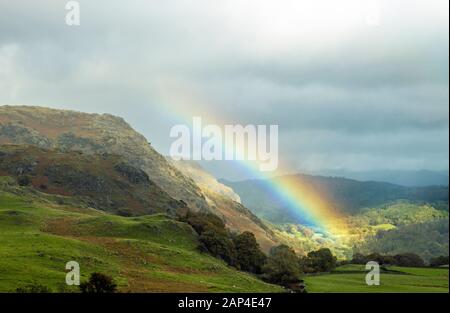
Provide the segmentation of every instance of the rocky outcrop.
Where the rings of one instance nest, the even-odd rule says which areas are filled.
[[[29,146],[7,145],[1,145],[0,170],[0,176],[10,176],[15,178],[20,185],[32,187],[44,193],[54,194],[74,197],[94,208],[128,216],[158,213],[167,213],[175,216],[176,211],[184,207],[183,202],[174,200],[163,190],[151,181],[146,173],[140,169],[134,167],[118,156],[112,155],[91,155],[72,151],[66,152],[45,149]]]

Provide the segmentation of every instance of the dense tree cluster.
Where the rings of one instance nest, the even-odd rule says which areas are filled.
[[[242,270],[260,275],[262,267],[265,263],[266,257],[262,251],[253,234],[249,232],[245,232],[239,235],[233,234],[227,230],[223,221],[216,215],[208,213],[195,213],[189,212],[181,219],[191,225],[199,235],[199,239],[202,245],[201,250],[207,251],[212,255],[223,260],[230,265]]]
[[[449,256],[438,256],[440,257],[432,258],[430,261],[430,266],[434,267],[447,266],[449,265]]]
[[[449,224],[448,219],[440,219],[432,221],[418,224],[403,225],[391,230],[378,232],[376,236],[370,238],[362,244],[357,246],[356,249],[359,253],[367,254],[374,251],[384,255],[394,255],[409,252],[416,254],[426,261],[430,261],[434,257],[448,254],[449,246]]]
[[[394,265],[408,267],[422,267],[426,266],[425,262],[419,255],[412,253],[406,253],[394,255],[383,255],[375,253],[369,255],[365,255],[357,253],[356,252],[351,263],[356,264],[365,264],[368,262],[373,261],[377,262],[381,265]]]
[[[303,272],[308,273],[329,272],[335,269],[337,264],[337,259],[328,248],[322,248],[321,250],[309,252],[307,256],[300,259],[301,268],[303,269]]]
[[[181,217],[181,220],[191,225],[198,234],[201,245],[200,249],[214,256],[223,260],[230,265],[244,271],[260,275],[262,279],[268,282],[281,285],[291,289],[296,289],[303,292],[301,274],[305,273],[328,272],[333,270],[336,266],[336,258],[329,249],[321,249],[317,251],[310,252],[307,256],[299,257],[292,248],[286,245],[281,245],[273,247],[267,256],[262,251],[254,235],[249,232],[244,232],[238,235],[232,233],[227,230],[225,224],[218,216],[207,213],[199,213],[187,212],[185,216]]]

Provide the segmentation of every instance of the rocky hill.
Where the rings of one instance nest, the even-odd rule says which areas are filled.
[[[161,213],[168,213],[175,216],[177,209],[185,207],[183,203],[172,198],[152,181],[145,172],[132,166],[120,157],[112,155],[90,155],[79,152],[63,152],[28,146],[0,145],[0,176],[9,176],[15,178],[20,185],[33,187],[43,193],[74,197],[85,203],[90,207],[115,213],[121,215],[128,216]]]
[[[191,209],[195,211],[210,211],[222,217],[231,230],[240,232],[249,231],[254,232],[263,248],[267,251],[274,243],[271,232],[261,221],[239,202],[239,198],[231,189],[220,184],[214,179],[191,166],[189,171],[186,167],[179,167],[172,164],[154,149],[145,137],[137,132],[121,118],[106,114],[90,114],[66,110],[59,110],[40,107],[22,106],[0,106],[0,144],[30,145],[45,149],[51,149],[61,151],[76,151],[91,155],[101,155],[106,154],[119,156],[131,166],[144,172],[148,175],[149,180],[175,200],[182,201]]]
[[[145,137],[135,131],[121,118],[106,114],[89,114],[65,110],[58,110],[39,107],[15,106],[0,106],[0,144],[26,144],[48,149],[73,150],[91,154],[100,154],[104,153],[120,155],[126,159],[129,163],[146,172],[148,177],[175,199],[182,200],[188,204],[191,209],[198,210],[207,210],[208,206],[200,190],[191,179],[185,176],[167,162],[165,158],[153,149]]]

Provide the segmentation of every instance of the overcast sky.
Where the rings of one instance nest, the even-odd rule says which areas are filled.
[[[449,162],[449,93],[448,84],[449,32],[448,0],[389,0],[385,1],[367,0],[222,0],[131,0],[125,1],[81,0],[81,26],[70,27],[65,24],[65,0],[16,1],[0,0],[0,104],[28,104],[120,115],[146,136],[161,153],[167,154],[172,140],[169,136],[170,127],[197,115],[233,124],[278,124],[280,132],[280,154],[292,170],[319,171],[324,169],[373,170],[387,169],[414,170],[420,169],[447,170]],[[219,177],[236,178],[235,173],[220,163],[209,166]]]

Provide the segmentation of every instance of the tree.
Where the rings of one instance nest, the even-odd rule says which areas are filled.
[[[310,266],[314,271],[315,272],[329,272],[333,270],[336,266],[337,260],[336,258],[328,248],[322,248],[322,249],[308,253],[308,262]]]
[[[263,267],[263,279],[271,283],[280,284],[278,285],[287,286],[300,282],[300,275],[299,260],[294,250],[286,245],[279,245],[271,249],[267,262]]]
[[[238,264],[239,263],[241,270],[253,273],[260,274],[263,266],[266,260],[265,254],[261,251],[260,247],[255,238],[254,234],[250,232],[244,232],[234,238],[234,243],[236,250],[236,255]]]
[[[211,230],[206,230],[200,235],[199,239],[200,241],[211,255],[220,258],[229,264],[233,266],[238,267],[238,263],[236,259],[236,251],[233,243],[231,239],[225,235]]]
[[[113,281],[111,277],[101,273],[92,273],[88,282],[83,282],[85,283],[80,284],[79,288],[82,293],[115,293],[117,290],[117,285]]]
[[[225,224],[222,219],[215,215],[210,213],[195,213],[189,211],[183,219],[181,220],[191,225],[198,234],[200,235],[207,230],[211,230],[220,233],[224,234],[227,232],[226,229]]]

